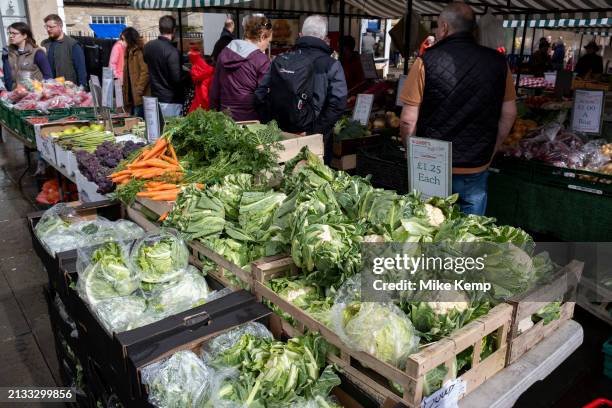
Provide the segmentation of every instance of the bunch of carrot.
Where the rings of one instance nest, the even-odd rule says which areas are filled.
[[[173,147],[165,138],[159,138],[150,148],[144,149],[136,159],[126,166],[126,169],[113,173],[109,177],[115,184],[127,184],[131,179],[152,180],[145,184],[146,190],[137,195],[155,200],[175,200],[180,189],[178,185],[171,183],[179,181],[183,178],[184,171],[179,162]],[[159,178],[166,181],[152,181]]]

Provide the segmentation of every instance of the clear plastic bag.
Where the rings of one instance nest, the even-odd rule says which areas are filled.
[[[366,352],[390,364],[403,369],[408,356],[418,350],[419,338],[413,325],[406,314],[392,303],[361,302],[359,287],[361,281],[359,274],[349,280],[340,288],[331,311],[331,320],[332,328],[347,345],[353,349]]]
[[[50,253],[55,255],[56,253],[75,248],[78,241],[78,234],[70,229],[71,225],[81,220],[74,208],[66,205],[65,203],[60,203],[45,211],[41,218],[34,229],[36,235],[42,242]]]
[[[249,334],[255,337],[271,340],[273,340],[273,335],[263,324],[255,322],[250,322],[230,330],[212,339],[204,344],[201,349],[201,355],[204,362],[207,363],[215,359],[218,355],[231,348],[238,342],[243,335]]]
[[[147,319],[142,318],[147,306],[145,299],[142,296],[134,295],[111,298],[99,301],[94,307],[94,311],[98,319],[103,325],[109,333],[118,333],[148,324]]]
[[[151,309],[161,317],[168,316],[187,310],[201,304],[205,304],[212,292],[209,287],[204,277],[198,272],[196,268],[190,265],[181,277],[180,279],[171,282],[167,285],[160,285],[147,294],[148,302]]]
[[[127,243],[121,242],[111,242],[96,246],[77,248],[77,267],[78,277],[77,290],[83,299],[93,306],[101,300],[130,295],[139,288],[140,278],[138,271],[133,268],[129,261]]]
[[[212,382],[215,377],[214,370],[205,365],[197,355],[190,351],[179,351],[168,359],[150,365],[144,368],[141,373],[142,381],[147,387],[148,391],[149,402],[158,408],[174,408],[201,407],[208,400],[208,396],[212,388]]]
[[[188,264],[189,254],[185,241],[174,234],[167,231],[161,231],[163,232],[149,233],[142,238],[135,242],[130,252],[130,262],[138,272],[144,282],[151,283],[161,283],[171,281],[177,279],[185,270]]]
[[[342,406],[334,397],[330,396],[325,397],[319,395],[311,399],[305,400],[300,400],[296,401],[291,404],[291,408],[341,408]]]

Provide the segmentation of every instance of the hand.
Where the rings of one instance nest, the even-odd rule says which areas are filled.
[[[306,132],[302,132],[297,134],[300,136],[306,136]]]

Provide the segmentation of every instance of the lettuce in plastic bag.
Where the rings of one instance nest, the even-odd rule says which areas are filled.
[[[183,240],[172,234],[165,232],[147,234],[147,235],[135,243],[132,249],[130,257],[134,265],[141,273],[141,278],[144,282],[153,283],[157,283],[166,282],[175,279],[183,273],[188,264],[189,253],[186,245]]]

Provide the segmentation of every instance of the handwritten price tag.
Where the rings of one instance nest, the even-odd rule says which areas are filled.
[[[575,132],[590,133],[596,133],[601,133],[603,105],[605,100],[605,92],[602,90],[591,90],[577,89],[575,93],[572,115],[572,128]]]
[[[370,94],[358,94],[354,110],[352,119],[358,121],[363,125],[367,125],[370,115],[374,99],[374,95]]]
[[[456,379],[446,383],[442,388],[431,395],[423,399],[421,403],[421,408],[457,408],[459,397],[466,392],[467,386],[464,380]]]

